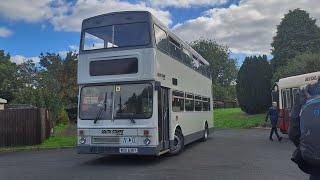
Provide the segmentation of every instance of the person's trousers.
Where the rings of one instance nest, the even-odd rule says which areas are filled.
[[[310,179],[308,180],[320,180],[320,177],[316,176],[310,175]]]
[[[274,132],[279,140],[280,138],[280,137],[277,130],[277,129],[278,128],[273,126],[270,133],[270,137],[269,137],[271,140]]]

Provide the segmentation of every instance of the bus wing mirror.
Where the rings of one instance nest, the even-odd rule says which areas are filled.
[[[161,89],[161,82],[157,81],[155,83],[155,90],[158,91]]]

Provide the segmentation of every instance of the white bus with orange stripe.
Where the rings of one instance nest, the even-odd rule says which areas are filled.
[[[293,76],[281,79],[274,85],[272,95],[273,101],[274,101],[278,102],[278,106],[280,110],[279,117],[280,125],[280,129],[282,133],[288,133],[289,121],[290,116],[290,112],[296,99],[294,97],[295,92],[300,90],[298,89],[309,84],[312,84],[317,82],[320,77],[320,72],[315,72],[311,73],[305,74],[294,76]]]

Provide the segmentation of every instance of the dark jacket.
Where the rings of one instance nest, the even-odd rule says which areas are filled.
[[[265,121],[266,119],[266,122],[269,116],[270,118],[270,122],[271,120],[272,127],[276,127],[277,126],[278,118],[278,108],[274,107],[270,107],[267,113]]]
[[[296,100],[291,112],[289,127],[289,131],[288,133],[290,140],[294,143],[297,148],[293,154],[291,160],[295,162],[299,167],[301,170],[308,174],[317,175],[315,176],[320,176],[320,170],[319,172],[320,167],[315,167],[309,164],[305,161],[304,160],[301,154],[301,150],[299,149],[301,132],[300,129],[300,115],[301,107],[305,104],[307,100],[309,95],[306,90],[303,90],[299,93],[294,95]]]

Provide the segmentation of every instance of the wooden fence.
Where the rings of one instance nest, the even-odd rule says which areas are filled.
[[[25,109],[7,109],[0,112],[0,147],[7,146],[32,145],[40,144],[41,143],[50,136],[51,130],[52,125],[49,119],[49,114],[47,110],[39,108],[27,108]]]
[[[214,100],[213,103],[213,108],[234,108],[238,107],[238,105],[237,101],[233,100]]]

